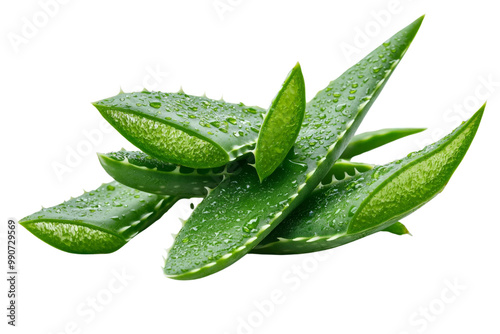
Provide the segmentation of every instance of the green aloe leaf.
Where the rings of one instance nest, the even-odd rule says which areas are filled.
[[[353,67],[331,83],[307,104],[303,125],[294,148],[271,176],[261,183],[255,169],[244,166],[239,174],[226,179],[206,197],[194,211],[177,236],[166,261],[164,272],[169,277],[177,279],[194,279],[212,274],[232,264],[252,249],[310,194],[328,172],[345,148],[371,105],[406,51],[419,28],[423,18],[420,18],[394,36]]]
[[[108,174],[109,174],[117,181],[127,186],[150,193],[162,195],[167,195],[186,198],[195,197],[204,197],[209,189],[213,189],[223,180],[225,176],[230,175],[237,171],[239,164],[236,162],[232,162],[224,166],[210,169],[195,169],[163,162],[142,152],[121,150],[121,151],[98,155],[101,164]]]
[[[209,168],[222,166],[255,149],[255,144],[261,124],[264,110],[258,107],[249,107],[242,104],[234,104],[202,97],[193,96],[182,93],[142,92],[133,93],[121,93],[116,96],[93,103],[105,119],[133,144],[148,154],[163,161],[194,168]]]
[[[233,175],[238,169],[241,163],[237,162],[232,162],[224,166],[208,169],[195,169],[164,162],[139,151],[131,151],[121,150],[121,151],[102,154],[98,154],[99,161],[108,174],[120,183],[139,190],[160,195],[169,195],[181,197],[204,197],[209,189],[213,189],[227,176]],[[321,183],[325,185],[368,170],[374,167],[373,165],[341,159],[337,161],[323,179]],[[376,146],[366,142],[365,147],[378,147],[391,141],[377,141]],[[364,136],[364,133],[353,137]],[[346,150],[351,146],[350,142]]]
[[[224,178],[238,173],[245,161],[233,162],[221,167],[209,169],[196,169],[165,163],[142,152],[123,150],[104,154],[97,154],[102,166],[115,180],[129,187],[153,194],[173,196],[185,198],[198,197],[204,197],[209,191],[217,186]],[[373,168],[373,165],[345,160],[338,160],[324,178],[321,183],[325,185],[350,177]]]
[[[466,153],[476,133],[484,110],[484,105],[480,110],[446,137],[418,152],[411,153],[403,159],[378,167],[349,179],[336,183],[315,192],[298,208],[256,247],[252,252],[271,254],[295,254],[323,250],[339,246],[387,228],[397,221],[415,211],[443,190]]]
[[[136,235],[144,230],[157,220],[177,201],[179,197],[169,196],[159,196],[139,191],[114,182],[104,184],[94,190],[50,208],[45,208],[20,220],[20,224],[40,239],[54,247],[67,252],[83,254],[108,253],[113,252],[120,248]]]
[[[366,132],[359,135],[354,136],[340,157],[343,159],[350,159],[353,157],[372,150],[404,137],[424,131],[426,128],[390,128],[370,132]]]
[[[301,70],[300,65],[297,63],[288,76],[283,84],[282,88],[274,100],[266,115],[258,137],[255,153],[255,166],[260,179],[262,181],[274,172],[276,168],[280,165],[295,142],[299,133],[302,124],[306,104],[305,97],[305,88],[304,79]]]

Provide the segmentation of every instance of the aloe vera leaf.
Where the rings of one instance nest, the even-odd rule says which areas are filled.
[[[122,150],[104,154],[98,153],[99,161],[108,174],[117,181],[127,186],[146,192],[162,195],[169,195],[183,197],[204,197],[207,191],[216,187],[225,176],[229,176],[238,171],[239,162],[231,162],[224,166],[207,169],[195,169],[164,162],[139,151],[128,151]],[[374,167],[374,165],[340,159],[334,165],[320,183],[326,185],[368,170]],[[384,145],[383,141],[378,141],[376,145],[367,144],[372,147],[378,147]],[[364,133],[353,137],[364,136]],[[346,150],[351,146],[350,142]]]
[[[230,176],[238,170],[239,162],[231,162],[224,166],[207,169],[195,169],[164,162],[139,151],[128,151],[122,150],[104,154],[98,153],[99,161],[108,174],[120,183],[139,190],[160,195],[166,195],[190,198],[191,197],[204,197],[209,189],[213,189],[222,181],[225,176]],[[375,165],[340,159],[334,165],[320,183],[326,185],[368,170],[372,169]],[[366,138],[364,147],[376,148],[398,139],[397,135],[393,135],[393,130],[398,133],[400,129],[385,129],[369,133],[391,133],[391,140],[379,140],[377,136],[369,136],[364,133],[353,137],[346,150],[350,148],[352,143],[357,146],[356,137]],[[369,138],[374,138],[376,143],[371,143]],[[408,133],[418,129],[409,129]]]
[[[353,157],[372,150],[404,137],[418,133],[427,130],[424,128],[390,128],[367,132],[354,136],[340,157],[343,159],[350,159]]]
[[[146,153],[163,161],[194,168],[209,168],[221,166],[255,149],[255,144],[261,124],[264,110],[258,107],[249,107],[242,104],[234,104],[202,97],[188,95],[183,93],[143,92],[133,93],[121,93],[113,97],[93,103],[105,119],[123,135],[126,139]]]
[[[255,166],[261,182],[275,171],[284,159],[296,140],[302,124],[306,104],[305,97],[305,87],[303,75],[299,64],[297,63],[287,77],[281,89],[273,101],[266,115],[259,134],[255,151]]]
[[[207,193],[208,189],[213,189],[223,180],[225,176],[230,175],[236,171],[239,164],[236,162],[231,162],[224,166],[207,169],[195,169],[163,162],[155,158],[151,157],[140,151],[134,152],[122,150],[121,151],[98,155],[101,164],[108,174],[112,176],[115,180],[127,186],[146,192],[161,195],[167,195],[185,198],[196,197],[204,197]]]
[[[97,154],[102,166],[115,180],[129,187],[153,194],[173,196],[185,198],[198,197],[204,197],[210,189],[214,188],[226,177],[233,175],[238,172],[240,167],[244,162],[232,162],[224,166],[210,169],[196,169],[165,163],[142,152],[123,150],[104,154]],[[338,160],[322,181],[324,185],[332,183],[368,170],[374,167],[373,165],[345,160]]]
[[[341,154],[356,130],[371,105],[406,51],[420,26],[423,16],[402,30],[322,90],[307,104],[305,118],[295,146],[274,173],[261,184],[255,169],[245,166],[238,175],[226,179],[199,204],[176,237],[165,264],[164,272],[167,277],[178,279],[194,279],[212,274],[232,264],[246,254],[258,243],[313,191]]]
[[[442,191],[466,153],[476,133],[484,110],[484,105],[480,110],[446,137],[418,152],[411,153],[403,159],[378,167],[349,179],[336,183],[315,192],[290,216],[268,235],[252,252],[271,254],[292,254],[318,251],[340,246],[384,229],[418,209]]]
[[[404,235],[408,234],[411,235],[411,234],[406,227],[406,226],[399,222],[397,222],[393,224],[382,230],[383,231],[391,233],[397,235]]]
[[[86,192],[82,195],[50,208],[45,208],[24,218],[20,222],[25,228],[40,239],[54,247],[67,252],[82,254],[108,253],[113,252],[120,248],[136,235],[144,230],[161,217],[179,198],[174,196],[160,196],[146,193],[125,186],[115,181],[102,185],[94,191]]]

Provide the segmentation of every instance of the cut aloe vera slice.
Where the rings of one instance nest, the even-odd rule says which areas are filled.
[[[114,182],[105,184],[94,190],[50,208],[45,208],[20,220],[20,224],[40,239],[54,247],[67,252],[83,254],[108,253],[116,251],[136,235],[148,227],[162,216],[179,198],[174,196],[161,196],[145,193]]]
[[[366,132],[359,135],[354,136],[340,157],[343,159],[350,159],[353,157],[369,151],[404,137],[424,131],[426,128],[390,128],[370,132]]]
[[[150,193],[188,198],[193,197],[204,197],[209,189],[213,189],[222,181],[224,177],[235,172],[239,165],[237,162],[231,162],[225,166],[208,169],[195,169],[163,162],[155,158],[149,156],[142,152],[134,152],[122,150],[121,151],[104,154],[98,154],[99,159],[103,167],[116,181],[133,188]]]
[[[198,205],[177,236],[166,261],[164,272],[168,277],[176,279],[194,279],[212,274],[232,264],[252,249],[310,194],[328,172],[345,148],[371,105],[406,51],[420,26],[422,17],[398,33],[330,84],[307,104],[303,125],[294,148],[271,176],[261,183],[254,168],[243,167],[240,173],[225,180]]]
[[[410,153],[406,158],[378,167],[349,179],[339,182],[315,192],[257,246],[251,251],[255,253],[278,254],[296,254],[323,250],[339,246],[361,238],[386,228],[418,209],[442,191],[466,153],[476,133],[484,110],[484,105],[480,110],[446,137],[418,152]]]
[[[193,96],[182,93],[142,92],[133,93],[121,93],[116,96],[93,103],[105,119],[133,144],[148,154],[163,161],[194,168],[209,168],[221,166],[253,150],[262,121],[262,116],[266,110],[256,107],[249,107],[242,104],[234,104],[202,97]]]
[[[275,98],[265,117],[263,124],[260,131],[255,152],[255,166],[259,177],[261,181],[271,175],[274,171],[282,162],[294,144],[300,130],[303,119],[306,104],[305,99],[305,84],[299,63],[297,63],[288,76],[283,84],[282,88]]]

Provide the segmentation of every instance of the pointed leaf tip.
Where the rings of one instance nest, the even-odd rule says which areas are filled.
[[[476,113],[481,115],[483,114],[487,104],[487,101],[484,102],[484,103],[479,109]]]
[[[422,15],[422,16],[418,18],[403,29],[399,32],[405,35],[408,40],[407,45],[407,49],[419,30],[425,16],[426,15]]]
[[[409,25],[411,26],[415,26],[413,27],[417,29],[417,30],[419,29],[425,17],[425,14],[422,15],[413,22]]]

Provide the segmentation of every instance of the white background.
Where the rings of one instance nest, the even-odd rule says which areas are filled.
[[[102,127],[100,115],[89,102],[115,95],[121,86],[126,92],[145,88],[176,92],[181,84],[187,93],[212,97],[267,107],[296,61],[301,63],[306,82],[308,98],[389,37],[421,15],[428,14],[415,41],[363,123],[360,131],[389,127],[427,127],[431,129],[359,158],[365,162],[386,163],[445,135],[488,99],[488,105],[479,131],[464,160],[442,194],[403,221],[414,235],[398,237],[384,232],[316,256],[247,256],[221,273],[196,281],[173,281],[162,276],[162,256],[180,227],[179,216],[188,217],[189,201],[178,203],[166,216],[113,255],[77,256],[53,249],[20,227],[19,326],[8,333],[390,333],[499,333],[500,294],[498,265],[500,224],[498,214],[500,182],[497,175],[500,110],[500,53],[498,5],[492,0],[458,1],[405,0],[323,1],[206,0],[202,1],[62,1],[47,20],[41,4],[49,0],[2,1],[0,10],[1,36],[0,88],[3,119],[1,123],[2,166],[1,219],[4,226],[8,217],[22,218],[43,206],[51,206],[110,180],[97,161],[95,153],[133,147],[115,131]],[[85,150],[61,176],[53,168],[67,163],[72,151]],[[2,325],[5,329],[6,284],[2,278]],[[5,230],[3,226],[1,253],[5,264]],[[27,21],[38,25],[37,31],[26,32]],[[89,146],[85,133],[91,132],[97,139]],[[92,311],[89,301],[96,297],[99,311]],[[125,272],[124,282],[114,281],[115,274]],[[370,35],[363,40],[360,31]]]

